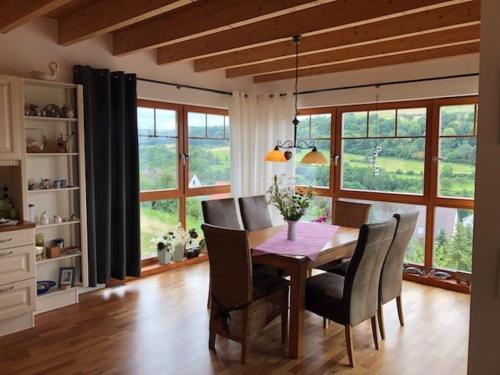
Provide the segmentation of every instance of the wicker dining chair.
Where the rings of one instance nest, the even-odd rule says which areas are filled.
[[[289,282],[285,279],[269,274],[260,274],[258,278],[253,276],[251,256],[248,241],[248,232],[244,231],[224,228],[203,224],[202,228],[205,236],[209,257],[212,307],[210,311],[209,342],[209,349],[215,349],[216,334],[238,342],[242,343],[241,363],[245,363],[247,355],[249,341],[256,336],[276,317],[281,316],[282,342],[286,343],[287,338]]]
[[[378,316],[379,326],[381,338],[385,340],[385,332],[383,314],[383,305],[395,299],[397,308],[400,325],[404,327],[404,316],[402,306],[402,291],[403,271],[404,257],[409,243],[414,233],[417,223],[419,214],[417,210],[413,212],[397,214],[393,215],[397,222],[397,227],[393,241],[383,265],[380,277],[379,291]],[[333,268],[329,271],[343,276],[346,275],[350,262],[345,262]]]
[[[269,213],[267,202],[265,195],[259,195],[261,196],[240,197],[238,200],[243,226],[247,231],[254,231],[272,227],[273,225],[271,217]]]
[[[368,223],[369,215],[372,206],[371,204],[354,202],[338,200],[336,200],[334,204],[333,215],[333,224],[335,225],[354,228],[360,228],[364,224]]]
[[[373,339],[377,350],[378,348],[377,320],[376,321],[380,275],[383,263],[393,240],[397,221],[393,218],[387,222],[375,224],[366,224],[361,227],[357,245],[345,277],[332,273],[327,272],[308,278],[306,282],[306,309],[329,320],[342,324],[345,328],[346,343],[350,366],[354,367],[354,358],[351,328],[369,319],[371,319]]]

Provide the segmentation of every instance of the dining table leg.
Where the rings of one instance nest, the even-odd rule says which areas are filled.
[[[303,354],[304,327],[305,309],[305,284],[307,276],[307,260],[301,260],[294,263],[290,270],[290,292],[291,296],[290,301],[290,318],[289,341],[289,356],[292,358],[300,358]]]

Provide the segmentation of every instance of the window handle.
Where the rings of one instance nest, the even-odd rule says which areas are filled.
[[[338,166],[339,164],[340,159],[340,155],[336,155],[332,154],[331,156],[331,160],[332,158],[334,162],[334,166]]]
[[[179,157],[183,164],[184,165],[186,165],[186,161],[189,159],[189,155],[184,153],[180,153],[180,156]]]
[[[441,157],[435,156],[431,159],[435,162],[440,161],[445,161],[446,159]]]

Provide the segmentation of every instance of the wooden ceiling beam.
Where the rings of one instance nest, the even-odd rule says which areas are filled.
[[[229,29],[228,24],[236,26],[264,18],[282,14],[295,10],[313,6],[318,4],[320,0],[247,0],[243,1],[227,0],[206,0],[197,2],[178,10],[115,32],[113,36],[113,43],[114,55],[125,55],[130,53],[153,48],[189,38]]]
[[[384,18],[390,18],[400,16],[408,12],[415,12],[456,3],[467,2],[462,0],[453,1],[439,0],[336,0],[336,1],[251,24],[205,36],[173,44],[159,48],[158,53],[158,65],[229,51],[255,45],[268,43],[300,34],[317,33],[360,23],[364,23]]]
[[[64,5],[72,0],[0,0],[0,32],[5,33],[14,29],[19,26],[28,22],[31,20],[44,15],[59,7]]]
[[[301,42],[300,49],[301,54],[328,50],[341,47],[363,43],[369,43],[374,41],[427,32],[431,30],[438,30],[470,24],[480,24],[480,0],[464,3],[407,15],[393,19],[384,20],[367,24],[304,37]],[[270,61],[295,55],[295,44],[290,40],[280,42],[236,51],[198,59],[194,63],[194,70],[197,72],[243,65],[257,62]]]
[[[479,41],[480,35],[480,24],[447,30],[432,32],[425,34],[405,37],[350,47],[343,48],[300,56],[298,63],[299,68],[325,65],[348,60],[353,61],[365,58],[416,50],[439,46],[445,46],[475,41]],[[258,75],[273,72],[294,70],[296,64],[295,57],[288,58],[264,63],[249,65],[228,69],[226,71],[226,78],[232,78],[244,76]]]
[[[91,37],[113,31],[161,14],[191,3],[191,0],[157,0],[141,1],[119,0],[101,0],[86,7],[59,19],[59,44],[64,45],[69,45]]]
[[[473,42],[464,44],[404,53],[387,56],[370,58],[349,62],[345,62],[317,67],[307,68],[299,70],[299,77],[313,76],[341,72],[350,71],[410,63],[428,60],[477,53],[479,52],[479,42]],[[253,81],[258,83],[295,78],[295,71],[287,71],[254,76]]]

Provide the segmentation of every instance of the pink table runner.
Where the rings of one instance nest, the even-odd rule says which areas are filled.
[[[266,254],[277,254],[299,256],[306,256],[312,260],[316,259],[327,242],[329,241],[339,228],[338,226],[318,223],[298,222],[296,228],[296,241],[291,241],[287,240],[287,227],[281,229],[281,230],[258,246],[254,250],[252,255],[256,256]]]

